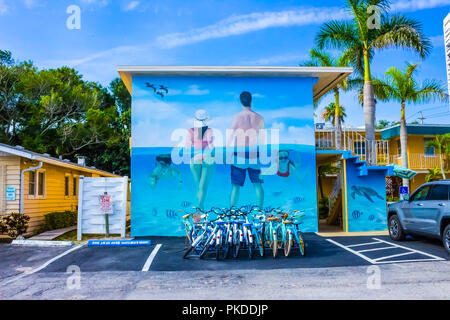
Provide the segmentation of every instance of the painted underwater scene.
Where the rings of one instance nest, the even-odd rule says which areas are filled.
[[[195,182],[189,164],[171,164],[172,168],[164,178],[157,179],[157,183],[152,175],[158,166],[157,159],[171,154],[173,148],[158,148],[141,147],[132,149],[132,213],[131,232],[132,236],[184,236],[184,229],[181,217],[185,213],[178,210],[184,210],[191,212],[193,206],[197,206]],[[263,175],[264,209],[275,208],[305,210],[305,216],[302,229],[306,232],[317,232],[317,210],[315,164],[315,146],[291,145],[281,145],[280,150],[289,150],[289,158],[298,170],[298,174],[292,172],[286,177],[277,174]],[[216,164],[210,181],[205,203],[205,210],[215,207],[230,208],[231,182],[231,164]],[[247,173],[245,177],[244,185],[241,189],[236,207],[255,205],[257,201],[254,188]]]

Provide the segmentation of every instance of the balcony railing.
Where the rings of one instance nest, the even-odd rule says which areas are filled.
[[[371,165],[384,165],[389,164],[389,144],[387,140],[376,140],[370,141],[363,136],[356,130],[347,128],[343,128],[340,137],[335,132],[333,128],[329,129],[316,129],[315,133],[316,141],[316,149],[321,150],[343,150],[352,151],[352,154],[358,156],[361,160],[366,162]]]
[[[420,169],[424,170],[427,169],[431,169],[437,166],[438,168],[440,165],[440,159],[438,155],[429,155],[417,153],[408,154],[408,168],[415,170]],[[394,155],[390,157],[391,159],[391,163],[396,163],[394,164],[402,165],[401,159],[401,155]]]

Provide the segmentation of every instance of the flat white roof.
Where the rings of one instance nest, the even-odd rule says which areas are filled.
[[[280,67],[260,66],[256,67],[250,66],[118,66],[117,69],[122,79],[130,93],[132,92],[132,77],[141,75],[156,76],[201,76],[256,77],[311,77],[318,78],[318,82],[314,85],[313,92],[314,101],[318,99],[334,87],[353,72],[353,68],[315,67]]]

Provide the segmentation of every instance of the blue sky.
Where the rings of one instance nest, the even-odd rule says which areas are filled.
[[[283,0],[258,1],[254,0],[108,0],[0,0],[0,48],[10,50],[18,60],[33,60],[37,66],[45,68],[67,65],[74,67],[82,73],[87,80],[97,81],[105,85],[117,75],[116,65],[254,65],[295,66],[306,59],[309,50],[314,44],[314,37],[320,25],[328,20],[346,18],[341,9],[341,1],[321,0],[305,0],[301,1]],[[434,49],[430,56],[420,64],[419,79],[434,78],[446,83],[445,58],[442,21],[450,10],[450,0],[392,0],[394,9],[422,22],[426,33],[434,42]],[[382,75],[389,66],[403,67],[405,61],[420,62],[418,55],[399,50],[387,50],[376,55],[373,67],[374,75]],[[411,121],[416,119],[420,110],[424,110],[425,123],[450,123],[449,105],[435,103],[426,105],[408,106],[407,117]],[[363,126],[363,114],[352,93],[343,94],[342,103],[347,109],[348,123],[355,126]],[[398,103],[380,103],[377,107],[377,119],[398,120],[400,116]],[[81,7],[81,30],[66,29],[67,7],[74,4]],[[319,111],[332,100],[332,96],[321,100]]]
[[[197,77],[193,82],[192,78],[164,78],[136,77],[133,81],[133,104],[132,125],[133,147],[172,147],[180,141],[184,141],[188,129],[193,127],[195,112],[199,109],[205,109],[208,114],[208,125],[215,130],[216,135],[214,145],[219,146],[225,145],[226,130],[230,128],[233,116],[242,111],[239,95],[244,90],[252,93],[252,108],[264,118],[266,129],[276,129],[279,136],[279,143],[286,144],[291,143],[309,145],[314,146],[314,129],[311,117],[313,110],[312,96],[305,92],[311,92],[312,79],[308,78],[299,79],[293,78],[237,78],[233,79]],[[168,90],[168,94],[163,98],[154,93],[153,89],[145,87],[147,82],[157,86],[164,85]],[[183,139],[172,137],[177,129]],[[184,146],[186,142],[182,142],[179,146]]]

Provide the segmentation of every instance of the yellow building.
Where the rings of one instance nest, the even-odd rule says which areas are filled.
[[[54,158],[46,154],[34,153],[23,148],[0,144],[0,215],[5,215],[14,212],[20,212],[30,216],[28,233],[33,233],[44,220],[44,215],[51,212],[72,211],[77,211],[78,201],[78,184],[80,176],[91,177],[118,177],[120,176],[91,167],[85,166],[82,158],[78,165],[67,160]]]
[[[417,172],[417,175],[410,181],[410,191],[413,191],[422,184],[426,182],[425,177],[429,170],[440,166],[440,157],[432,147],[427,147],[428,141],[434,140],[435,136],[450,133],[450,125],[426,124],[407,124],[407,131],[408,135],[407,140],[408,168]],[[389,142],[389,161],[402,166],[400,155],[400,125],[391,127],[380,131],[382,139]]]
[[[427,148],[428,141],[433,140],[436,135],[450,133],[450,125],[426,124],[407,124],[408,140],[408,144],[407,148],[408,158],[408,167],[418,173],[411,181],[410,186],[411,192],[425,182],[425,177],[429,170],[439,166],[439,157],[435,152],[434,148]],[[336,137],[332,126],[327,127],[323,124],[316,124],[315,137],[316,135],[316,146],[317,150],[347,150],[352,151],[353,155],[359,156],[361,161],[365,161],[368,147],[368,143],[365,138],[365,128],[350,128],[344,127],[341,137],[341,145],[339,149],[337,146]],[[374,145],[376,150],[376,154],[373,165],[381,165],[396,164],[401,165],[400,150],[400,125],[396,125],[385,129],[375,131],[375,140]],[[328,196],[332,191],[337,175],[334,173],[327,173],[322,176],[321,183],[324,196]],[[327,162],[318,158],[317,168]],[[318,198],[321,198],[319,187],[318,189]]]

